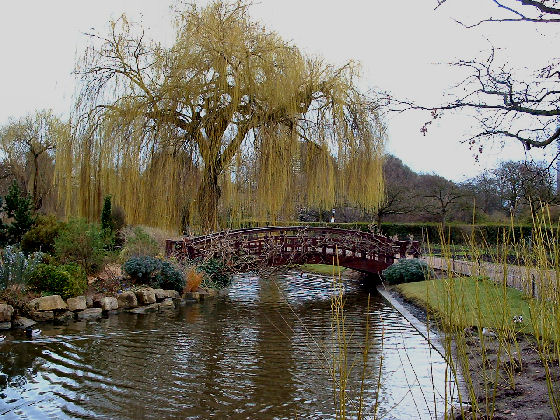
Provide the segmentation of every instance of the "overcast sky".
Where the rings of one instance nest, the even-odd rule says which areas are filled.
[[[434,11],[436,0],[347,0],[343,2],[326,0],[256,0],[251,9],[251,15],[310,54],[318,55],[337,65],[352,59],[361,63],[363,89],[379,89],[391,91],[393,95],[410,98],[425,104],[437,104],[444,96],[447,89],[462,76],[446,64],[460,58],[483,57],[489,50],[491,43],[502,48],[500,59],[518,67],[546,62],[548,55],[555,52],[555,36],[538,32],[533,25],[486,25],[469,30],[456,23],[454,19],[474,22],[478,17],[497,14],[491,0],[449,0],[446,6]],[[154,39],[170,42],[173,35],[171,0],[99,0],[93,1],[71,0],[0,0],[0,43],[3,60],[0,69],[1,96],[0,105],[0,125],[6,124],[10,117],[17,118],[43,108],[52,108],[57,114],[66,115],[71,106],[75,83],[71,73],[75,63],[87,42],[84,32],[95,30],[105,32],[110,19],[114,19],[124,12],[134,21],[142,21]],[[471,151],[459,141],[473,132],[472,120],[460,115],[445,118],[432,125],[427,136],[420,134],[420,128],[428,117],[423,113],[410,113],[388,115],[389,140],[386,148],[418,172],[437,173],[455,181],[476,175],[484,168],[494,166],[499,159],[521,159],[526,156],[520,144],[508,142],[504,148],[497,144],[486,148],[480,163],[475,162]],[[541,159],[542,153],[537,151],[533,157]]]

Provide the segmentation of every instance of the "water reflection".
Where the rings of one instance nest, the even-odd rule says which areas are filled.
[[[228,418],[239,419],[296,418],[332,418],[335,411],[329,357],[333,347],[331,324],[331,280],[325,277],[288,272],[266,281],[248,273],[239,277],[226,296],[198,304],[183,306],[169,313],[144,315],[122,314],[92,323],[75,323],[65,327],[44,327],[41,338],[30,340],[15,333],[0,344],[0,414],[7,418]],[[366,412],[372,413],[375,406],[380,362],[382,366],[379,413],[388,418],[435,418],[443,397],[445,363],[401,316],[379,298],[374,296],[370,308],[369,356],[367,366],[365,401]],[[355,281],[347,281],[346,286],[346,321],[352,339],[349,344],[349,356],[359,361],[365,338],[365,312],[367,308],[367,294]],[[355,404],[360,385],[361,369],[357,363],[351,374],[349,394]]]

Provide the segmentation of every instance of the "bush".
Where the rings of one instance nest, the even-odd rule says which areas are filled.
[[[7,246],[4,250],[0,267],[0,291],[14,285],[26,286],[30,280],[33,273],[35,271],[42,260],[43,254],[39,253],[34,253],[27,258],[24,253],[11,246]]]
[[[123,232],[124,238],[124,245],[121,254],[121,259],[125,261],[133,257],[146,256],[155,257],[159,252],[159,245],[145,230],[140,227],[135,227],[132,229],[127,229]]]
[[[140,256],[136,257],[132,257],[123,264],[123,271],[127,273],[135,283],[150,285],[148,286],[156,288],[170,289],[182,292],[185,285],[185,281],[181,272],[174,267],[171,263],[149,256]]]
[[[210,282],[213,287],[222,288],[229,286],[231,282],[231,277],[230,272],[227,268],[226,264],[221,259],[217,258],[211,258],[198,266],[198,270],[205,272],[205,279]]]
[[[202,282],[204,275],[196,269],[192,267],[188,267],[186,270],[186,283],[185,292],[191,292],[195,291],[199,287]]]
[[[392,265],[382,272],[383,277],[388,284],[394,284],[411,282],[422,281],[426,279],[429,273],[431,272],[426,262],[418,259],[402,259]]]
[[[64,299],[80,295],[84,293],[87,287],[87,278],[84,269],[79,265],[75,263],[71,263],[59,266],[48,264],[40,264],[33,273],[30,280],[30,284],[36,291],[52,294],[58,294]]]
[[[54,252],[54,245],[56,237],[57,237],[64,225],[63,223],[58,221],[54,215],[41,215],[37,217],[34,225],[24,235],[21,242],[21,249],[27,254],[38,251],[48,253]]]
[[[76,263],[82,266],[87,273],[91,273],[95,272],[101,267],[105,253],[104,248],[105,244],[102,231],[97,224],[90,224],[84,219],[72,219],[63,228],[56,239],[54,247],[56,256],[64,263]]]

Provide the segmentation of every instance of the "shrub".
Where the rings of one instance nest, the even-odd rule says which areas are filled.
[[[101,226],[102,230],[107,230],[111,232],[114,230],[114,223],[112,217],[112,212],[111,197],[112,196],[108,195],[104,197],[104,202],[101,215]]]
[[[36,290],[40,292],[45,292],[51,294],[58,294],[64,299],[71,297],[77,296],[84,293],[87,287],[87,278],[84,269],[79,265],[75,263],[70,263],[63,265],[57,266],[49,264],[40,264],[33,273],[30,280],[30,285]]]
[[[11,244],[20,242],[22,237],[32,226],[34,222],[33,213],[33,206],[30,198],[24,196],[24,194],[15,180],[10,187],[7,195],[4,197],[2,209],[5,213],[7,217],[11,219],[11,223],[7,225],[2,224],[3,234],[2,233],[3,240]]]
[[[209,260],[205,261],[197,267],[205,273],[205,280],[209,281],[213,287],[222,288],[229,286],[231,282],[231,276],[229,271],[225,263],[221,259],[217,258],[210,258]]]
[[[155,257],[159,252],[159,245],[145,230],[140,227],[135,227],[132,229],[127,229],[123,232],[124,238],[124,245],[121,254],[121,260],[127,260],[133,257],[146,256]]]
[[[123,271],[127,273],[132,279],[136,283],[149,285],[150,287],[176,290],[181,293],[185,285],[185,281],[182,273],[178,270],[169,262],[160,260],[156,258],[148,256],[139,256],[137,257],[132,257],[123,264]]]
[[[30,280],[33,273],[35,271],[42,260],[43,254],[39,253],[33,253],[27,258],[24,253],[11,246],[7,246],[4,250],[2,256],[2,260],[0,266],[0,290],[5,289],[11,286],[16,285],[26,286]]]
[[[96,271],[101,267],[105,253],[104,248],[105,244],[102,232],[97,224],[90,224],[84,219],[72,219],[63,228],[56,239],[54,247],[56,256],[64,263],[68,263],[75,262],[82,266],[87,273],[92,273]]]
[[[37,218],[32,228],[24,234],[21,243],[22,250],[27,254],[39,251],[47,253],[53,253],[55,240],[64,225],[63,223],[58,221],[54,215],[40,215]]]
[[[189,266],[186,270],[186,284],[185,291],[190,292],[195,291],[199,287],[202,282],[204,275],[194,268]]]
[[[402,259],[392,265],[382,272],[385,281],[390,284],[413,282],[425,280],[430,270],[425,261],[417,259]]]

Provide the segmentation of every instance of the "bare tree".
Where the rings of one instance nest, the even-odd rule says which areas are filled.
[[[542,68],[534,69],[529,77],[514,69],[497,59],[497,48],[492,48],[486,59],[460,60],[451,64],[455,67],[467,72],[468,76],[451,91],[452,100],[437,106],[424,106],[409,100],[398,101],[398,109],[423,109],[431,112],[431,119],[420,129],[425,135],[433,119],[438,118],[447,111],[473,109],[481,127],[465,141],[478,152],[482,152],[484,145],[483,140],[510,139],[521,142],[527,150],[533,147],[544,148],[560,138],[560,59],[555,58]],[[560,0],[487,0],[495,6],[499,17],[488,17],[476,22],[458,22],[467,28],[497,22],[512,22],[553,25],[560,22]],[[437,0],[436,9],[447,3],[455,0]]]

